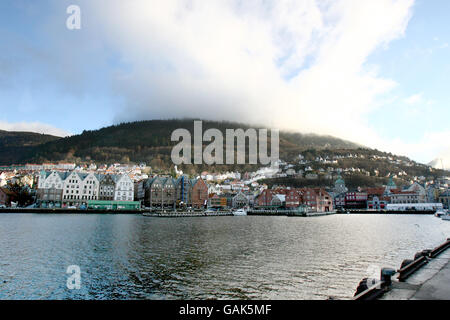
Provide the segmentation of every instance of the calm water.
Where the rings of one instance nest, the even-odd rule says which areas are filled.
[[[210,298],[233,299],[325,299],[330,296],[350,299],[360,280],[367,275],[369,266],[398,268],[402,260],[413,256],[415,252],[438,245],[450,236],[450,223],[431,216],[410,216],[340,215],[312,218],[290,217],[216,217],[167,219],[143,217],[138,215],[65,215],[0,214],[0,299],[201,299]],[[69,290],[66,286],[68,265],[80,265],[81,273],[81,290]]]

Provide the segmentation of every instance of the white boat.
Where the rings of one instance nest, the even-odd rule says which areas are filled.
[[[447,212],[447,213],[441,216],[442,220],[450,221],[450,212]]]
[[[247,211],[246,210],[241,208],[242,209],[240,209],[233,211],[233,215],[236,216],[245,216],[247,215]]]
[[[441,210],[437,210],[435,213],[435,216],[438,217],[444,216],[446,213],[445,211],[440,209]]]

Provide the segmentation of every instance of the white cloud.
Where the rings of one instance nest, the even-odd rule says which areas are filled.
[[[441,131],[427,132],[419,139],[413,142],[406,142],[398,138],[392,139],[382,139],[375,135],[373,137],[374,144],[380,146],[381,150],[407,156],[416,161],[426,164],[437,158],[443,159],[444,165],[445,168],[450,169],[450,130],[446,129]],[[414,128],[410,129],[414,131]]]
[[[98,2],[91,4],[97,8],[109,40],[122,55],[124,63],[132,65],[132,71],[120,75],[116,80],[116,91],[127,97],[128,108],[118,115],[118,119],[132,120],[145,118],[196,117],[248,121],[304,131],[336,135],[355,140],[363,136],[367,125],[366,114],[376,106],[376,97],[391,90],[397,83],[377,75],[376,68],[365,65],[366,59],[375,48],[387,45],[390,41],[403,35],[411,14],[412,0],[352,1],[219,1],[175,1],[153,2],[136,0],[131,4],[120,1],[108,1],[108,7]],[[356,136],[349,128],[359,132]]]
[[[36,132],[35,133],[47,134],[56,136],[63,137],[71,135],[70,133],[62,129],[57,128],[50,125],[38,122],[25,122],[11,123],[4,121],[0,121],[0,130],[11,131]]]
[[[405,99],[404,101],[406,104],[413,105],[423,101],[423,94],[421,93],[417,93],[419,94],[415,94]]]
[[[90,17],[83,26],[83,31],[95,34],[121,57],[120,64],[128,67],[118,69],[113,80],[114,92],[123,98],[125,107],[117,115],[116,121],[162,118],[189,117],[246,122],[302,131],[333,135],[373,147],[408,155],[416,154],[401,147],[408,144],[384,139],[370,126],[369,112],[375,110],[397,84],[394,80],[381,77],[376,66],[366,64],[368,57],[377,48],[387,48],[390,42],[403,36],[412,14],[413,0],[335,0],[331,1],[307,0],[253,0],[239,1],[167,0],[99,1],[79,1],[83,14]],[[421,99],[421,94],[408,98],[409,102],[416,103]]]

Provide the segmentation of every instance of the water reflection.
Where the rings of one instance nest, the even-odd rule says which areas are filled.
[[[411,216],[339,215],[316,218],[260,217],[215,217],[167,219],[143,217],[136,215],[14,215],[2,214],[0,218],[0,299],[7,299],[262,299],[325,299],[330,296],[347,299],[352,296],[356,286],[371,265],[398,267],[403,259],[410,258],[417,251],[437,245],[450,236],[450,223],[431,216]],[[81,290],[67,290],[65,269],[74,263],[82,269]]]

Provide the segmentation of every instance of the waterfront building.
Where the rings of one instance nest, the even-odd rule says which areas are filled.
[[[186,175],[182,175],[177,179],[176,184],[176,191],[177,193],[176,198],[178,203],[187,206],[191,206],[192,204],[191,196],[192,194],[192,180]],[[210,192],[210,189],[208,189],[208,192]]]
[[[366,192],[367,194],[367,208],[370,209],[380,210],[385,209],[390,200],[389,197],[385,196],[385,189],[384,187],[380,187],[378,188],[367,188]]]
[[[177,189],[176,188],[177,184],[175,180],[171,177],[155,177],[147,182],[146,187],[148,189],[149,203],[151,207],[162,207],[160,208],[168,207],[172,207],[176,206]]]
[[[266,206],[270,206],[271,204],[272,198],[275,193],[275,191],[270,189],[264,189],[257,197],[255,201],[255,206],[263,207]]]
[[[63,198],[64,182],[68,174],[69,173],[63,172],[55,172],[41,171],[39,175],[38,182],[37,199],[43,203],[48,204],[56,204],[60,206]]]
[[[62,200],[63,205],[79,205],[86,202],[88,200],[98,200],[99,185],[99,181],[98,176],[93,173],[84,173],[73,171],[64,180]]]
[[[134,181],[134,201],[139,201],[141,204],[144,200],[145,196],[145,190],[144,188],[145,180]]]
[[[301,188],[302,193],[303,203],[309,207],[311,212],[328,212],[334,209],[332,196],[322,188]]]
[[[227,199],[226,197],[222,197],[216,194],[211,194],[209,195],[208,206],[214,208],[219,208],[223,209],[227,208]]]
[[[347,192],[345,198],[345,207],[348,209],[366,209],[367,207],[368,194],[365,192]]]
[[[285,195],[285,200],[286,204],[285,204],[287,208],[295,208],[299,207],[302,203],[302,197],[301,192],[295,189],[290,189],[292,190],[288,190]]]
[[[283,194],[274,194],[271,201],[271,206],[277,208],[285,207],[286,205],[286,196]]]
[[[99,186],[99,180],[98,175],[97,175],[93,173],[88,173],[84,178],[82,181],[82,200],[98,200]]]
[[[342,193],[335,195],[333,201],[334,199],[334,207],[337,208],[344,208],[345,206],[345,197],[346,193]]]
[[[204,180],[202,178],[198,178],[196,182],[192,184],[192,206],[196,208],[201,208],[206,206],[207,205],[208,197],[208,187]]]
[[[81,202],[81,200],[92,200],[90,199],[82,199],[82,194],[81,194],[83,187],[82,181],[86,176],[86,174],[79,173],[74,171],[68,175],[64,181],[62,201],[72,206],[75,202]]]
[[[309,207],[312,212],[316,212],[317,210],[317,201],[318,203],[317,195],[315,190],[311,188],[303,188],[302,191],[303,204],[304,204]]]
[[[143,183],[144,195],[144,203],[146,206],[159,207],[172,207],[181,206],[186,207],[193,206],[193,198],[194,186],[201,180],[200,184],[196,188],[197,196],[195,206],[198,207],[200,199],[202,200],[202,206],[208,204],[208,187],[203,179],[189,179],[188,175],[183,175],[176,179],[169,177],[155,177],[148,179]],[[199,190],[201,190],[199,199],[198,194]]]
[[[114,180],[112,175],[100,175],[99,190],[99,195],[98,200],[105,201],[110,201],[114,200],[115,192],[115,180]]]
[[[426,196],[415,191],[407,191],[391,190],[391,203],[394,204],[403,204],[420,203],[424,203],[425,201]]]
[[[416,182],[415,182],[407,188],[406,191],[411,191],[416,193],[418,197],[417,201],[419,202],[417,203],[423,203],[427,201],[427,193],[425,187],[420,184]]]
[[[141,206],[140,202],[136,201],[112,201],[92,200],[88,200],[87,203],[87,208],[89,209],[104,210],[139,210]]]
[[[316,188],[317,200],[317,212],[328,212],[333,211],[333,203],[331,195],[323,189],[321,188]]]
[[[125,174],[121,174],[123,175],[114,175],[113,178],[115,180],[114,201],[133,201],[134,197],[134,184],[129,175]],[[91,199],[94,200],[96,199]]]
[[[245,194],[241,191],[235,195],[232,199],[232,207],[235,208],[241,208],[245,207],[249,205],[249,200]]]
[[[41,171],[38,178],[37,200],[45,206],[51,204],[57,207],[69,205],[75,205],[86,204],[88,200],[131,201],[134,199],[134,184],[128,175],[100,175],[92,173],[87,173],[75,171],[69,172],[63,172],[55,171],[51,172],[45,171]]]

